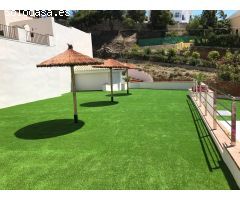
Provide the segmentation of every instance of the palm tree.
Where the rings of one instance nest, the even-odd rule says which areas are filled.
[[[202,73],[199,73],[194,76],[194,77],[196,80],[198,84],[198,85],[202,84],[200,83],[206,80],[206,75]]]

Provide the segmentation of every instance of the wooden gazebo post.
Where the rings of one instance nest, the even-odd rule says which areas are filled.
[[[130,63],[124,63],[124,64],[126,68],[126,73],[127,81],[126,79],[127,87],[127,94],[129,94],[129,81],[128,70],[131,69],[137,69],[137,68],[134,64]]]
[[[75,74],[74,73],[74,66],[73,66],[69,69],[71,69],[71,77],[72,91],[73,97],[74,113],[74,122],[76,123],[78,122],[78,118],[77,105],[76,90]]]
[[[126,80],[127,84],[127,94],[129,94],[129,80],[128,71],[128,67],[126,70],[127,82]]]
[[[124,64],[116,60],[112,59],[108,59],[103,61],[105,62],[101,65],[92,66],[95,68],[109,68],[110,70],[110,84],[111,86],[110,85],[111,89],[111,102],[114,102],[113,87],[113,74],[112,70],[115,69],[124,69],[127,67]]]
[[[74,66],[81,65],[95,65],[102,64],[102,62],[88,56],[82,54],[78,52],[73,50],[73,46],[69,44],[68,45],[68,49],[62,53],[55,56],[37,65],[37,67],[70,67],[71,73],[71,88],[73,95],[74,115],[74,122],[77,123],[78,123],[77,103],[76,91],[76,87],[74,70]]]
[[[111,92],[111,102],[114,102],[113,89],[113,79],[112,68],[110,68],[110,78]]]

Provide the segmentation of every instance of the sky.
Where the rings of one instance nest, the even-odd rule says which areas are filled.
[[[230,16],[235,12],[237,11],[235,10],[225,10],[223,11],[227,14],[228,18]],[[202,12],[202,10],[193,10],[192,13],[192,15],[200,15]]]

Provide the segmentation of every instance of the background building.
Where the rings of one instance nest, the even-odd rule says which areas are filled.
[[[189,23],[190,20],[192,15],[192,11],[190,10],[171,10],[171,13],[172,11],[174,21],[178,22],[179,23]]]
[[[240,30],[240,11],[236,11],[236,12],[232,14],[229,18],[231,25],[231,26],[233,33],[238,34],[239,34]]]
[[[171,10],[171,12],[173,15],[174,22],[175,21],[179,23],[189,23],[190,20],[192,16],[192,11],[190,10]],[[151,10],[147,10],[146,13],[147,19],[148,19],[147,21],[151,20],[150,19],[151,14]]]
[[[75,50],[92,57],[92,43],[91,34],[79,30],[71,27],[67,27],[54,22],[54,18],[34,18],[17,13],[16,15],[10,15],[8,11],[0,10],[0,84],[0,108],[1,108],[24,103],[58,96],[71,90],[70,73],[69,68],[37,68],[35,65],[67,49],[67,43],[72,44]]]

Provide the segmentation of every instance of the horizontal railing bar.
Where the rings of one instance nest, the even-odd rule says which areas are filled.
[[[49,37],[50,35],[48,34],[44,34],[28,31],[25,30],[26,34],[26,41],[29,42],[44,45],[50,45]],[[3,37],[17,40],[19,39],[18,32],[18,28],[14,26],[9,26],[2,24],[0,24],[0,37]]]
[[[235,96],[233,96],[229,94],[227,94],[213,87],[214,86],[209,86],[209,88],[219,93],[224,95],[229,98],[231,99]]]
[[[216,113],[218,113],[218,117],[219,116],[231,127],[233,126],[220,114],[217,110],[216,111],[215,109]]]
[[[201,83],[199,84],[195,82],[194,87],[197,91],[192,91],[195,98],[192,98],[196,103],[197,106],[200,102],[199,108],[200,107],[202,105],[205,109],[205,115],[207,116],[208,112],[209,113],[213,120],[213,129],[216,128],[214,129],[218,128],[214,126],[214,123],[219,125],[218,126],[223,132],[231,141],[231,144],[235,145],[234,138],[233,127],[234,129],[234,123],[236,123],[236,120],[232,122],[234,113],[233,112],[233,106],[230,110],[223,102],[216,101],[216,97],[219,95],[223,94],[223,98],[225,94],[225,99],[233,100],[236,98],[228,94],[227,96],[226,94],[211,86],[210,87],[206,84],[205,83],[206,88],[207,89],[203,88]],[[224,116],[220,114],[216,108],[216,106],[220,106],[222,107],[231,113],[231,119],[232,123],[231,124],[226,120]],[[229,131],[221,122],[222,119],[229,126],[231,130]],[[213,91],[213,95],[210,95],[209,92],[208,88],[209,88]],[[221,120],[216,119],[216,115],[217,113],[219,117],[220,115]],[[200,109],[200,111],[203,115],[202,109],[198,108]],[[200,89],[198,89],[199,87],[200,85]]]
[[[218,105],[220,105],[224,108],[230,112],[233,112],[231,110],[224,105],[218,101],[217,104]]]
[[[214,108],[207,100],[205,97],[201,96],[207,103],[210,107],[214,109],[215,113],[216,111],[220,117],[231,127],[231,126],[227,120],[226,122],[226,119],[216,110]],[[204,102],[201,101],[202,105]],[[207,110],[210,112],[208,109]],[[211,114],[211,116],[212,116],[212,115]]]
[[[231,139],[230,134],[229,136],[229,132],[228,132],[224,129],[222,128],[222,124],[220,124],[218,120],[215,120],[213,115],[212,112],[208,111],[210,110],[208,108],[207,111],[211,116],[213,119],[219,126],[226,136],[230,139]],[[213,108],[208,102],[207,103]]]

